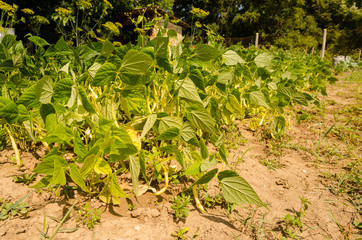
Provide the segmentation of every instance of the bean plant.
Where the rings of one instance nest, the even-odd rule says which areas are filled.
[[[130,43],[116,48],[110,41],[94,42],[74,47],[69,46],[62,37],[54,45],[37,36],[29,36],[28,40],[37,45],[35,54],[30,55],[16,36],[5,35],[0,44],[0,123],[8,133],[15,151],[18,165],[22,164],[17,142],[19,134],[26,134],[33,144],[42,144],[47,151],[33,172],[42,175],[42,179],[32,186],[33,188],[66,187],[70,184],[75,185],[82,191],[107,203],[120,204],[120,198],[128,198],[132,195],[141,196],[147,189],[158,188],[156,195],[164,194],[168,188],[170,171],[188,179],[186,188],[191,188],[198,208],[205,211],[198,198],[197,185],[207,185],[215,177],[226,201],[232,204],[254,204],[265,207],[263,202],[243,177],[231,169],[220,125],[233,125],[235,120],[249,118],[251,130],[263,125],[270,136],[277,139],[284,136],[288,122],[284,115],[285,108],[294,108],[300,105],[319,104],[317,93],[326,94],[326,83],[335,81],[331,74],[330,66],[318,57],[291,53],[276,49],[267,50],[255,49],[246,49],[239,45],[226,48],[220,44],[214,43],[192,45],[186,42],[173,47],[167,33],[143,44],[134,45]],[[124,191],[121,176],[130,171],[133,191]],[[222,169],[217,168],[218,161],[223,163]],[[207,151],[211,144],[216,151]]]

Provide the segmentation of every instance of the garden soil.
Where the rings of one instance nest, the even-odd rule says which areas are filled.
[[[304,112],[308,113],[310,117],[298,126],[294,113],[290,115],[286,138],[279,144],[263,134],[262,129],[255,131],[250,130],[247,119],[237,123],[239,134],[227,140],[233,147],[229,152],[229,162],[233,165],[237,160],[236,170],[255,190],[267,207],[245,206],[238,206],[231,214],[223,207],[206,208],[207,213],[201,213],[194,205],[190,205],[190,213],[186,219],[176,220],[171,209],[173,195],[181,190],[181,186],[171,186],[168,191],[160,196],[156,196],[149,192],[136,199],[127,200],[123,198],[120,206],[108,206],[96,199],[89,200],[80,192],[69,192],[69,200],[62,194],[43,191],[35,191],[24,184],[14,182],[14,177],[30,173],[39,162],[43,153],[41,149],[30,153],[22,152],[23,167],[19,169],[10,160],[14,153],[10,149],[0,152],[0,200],[14,203],[32,191],[31,195],[24,200],[32,209],[26,218],[16,216],[0,222],[0,239],[12,240],[39,239],[44,231],[49,237],[54,232],[60,220],[77,200],[76,207],[87,201],[93,207],[101,209],[101,219],[92,231],[76,220],[76,210],[71,211],[70,215],[53,239],[144,240],[182,239],[182,237],[177,238],[177,231],[183,231],[184,239],[224,240],[233,239],[283,239],[285,224],[281,219],[287,215],[296,216],[301,206],[300,196],[311,202],[303,220],[303,231],[294,229],[298,239],[357,239],[362,237],[352,222],[362,222],[357,206],[353,206],[348,194],[337,192],[334,178],[325,176],[336,176],[345,172],[345,166],[354,159],[347,152],[345,143],[334,135],[332,130],[321,142],[321,138],[333,124],[338,124],[337,113],[342,111],[341,117],[354,113],[343,113],[343,109],[352,109],[357,106],[361,115],[361,84],[354,82],[348,82],[346,76],[333,85],[327,87],[328,97],[322,97],[321,102],[326,108],[322,111],[312,107],[304,108]],[[361,142],[357,139],[357,146],[352,150],[358,161],[361,161]],[[208,194],[213,195],[218,193],[217,181],[209,183]],[[317,158],[315,144],[322,142]],[[361,126],[356,125],[355,133],[360,137]],[[335,155],[325,153],[332,150],[339,153]],[[128,208],[133,205],[133,212]]]

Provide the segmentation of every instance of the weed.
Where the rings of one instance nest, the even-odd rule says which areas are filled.
[[[32,183],[35,179],[37,175],[35,174],[23,174],[19,177],[17,176],[13,178],[16,183],[25,183],[23,184],[28,185]]]
[[[279,168],[281,168],[285,166],[278,160],[274,158],[270,159],[263,159],[259,160],[259,163],[262,165],[267,167],[268,169],[275,170]]]
[[[101,213],[100,209],[98,209],[90,207],[89,203],[85,203],[77,212],[76,218],[77,222],[81,222],[84,225],[88,227],[88,229],[93,229],[96,224],[100,222]]]
[[[304,230],[304,225],[303,221],[305,216],[306,211],[308,208],[308,204],[312,204],[308,201],[309,200],[302,197],[300,197],[301,203],[300,209],[295,214],[295,216],[288,214],[282,218],[283,223],[284,221],[285,226],[283,229],[283,233],[288,237],[292,238],[293,239],[297,238],[297,234],[299,230],[299,232],[303,232]]]
[[[183,228],[180,228],[173,233],[172,234],[173,237],[175,237],[175,240],[186,240],[190,239],[184,235],[189,232],[189,228],[187,227]],[[195,239],[198,235],[197,234],[197,230],[193,235],[191,239]]]
[[[32,191],[25,196],[21,198],[21,199],[14,203],[7,203],[0,199],[0,221],[5,220],[10,216],[15,216],[20,215],[25,218],[27,218],[28,214],[31,210],[31,208],[26,204],[28,203],[23,203],[22,201],[32,194],[35,191]]]
[[[189,215],[190,210],[189,207],[191,203],[191,200],[190,195],[186,195],[183,193],[180,194],[182,195],[178,195],[173,198],[173,203],[171,207],[174,211],[175,218],[178,220],[185,218]]]

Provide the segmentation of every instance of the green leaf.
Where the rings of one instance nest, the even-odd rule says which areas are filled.
[[[151,66],[153,62],[152,58],[147,54],[139,51],[133,50],[131,50],[127,52],[122,61],[121,69],[131,73],[144,74]]]
[[[153,39],[154,47],[155,56],[159,58],[161,58],[168,59],[169,57],[168,48],[169,38],[167,37],[157,37]]]
[[[145,124],[143,128],[142,135],[141,133],[140,139],[142,139],[149,131],[153,126],[155,123],[157,119],[157,114],[151,114],[147,119]]]
[[[211,46],[205,44],[201,44],[197,46],[195,50],[195,57],[198,59],[202,61],[209,61],[214,59],[220,56],[222,53],[221,51]]]
[[[196,86],[197,87],[202,90],[205,91],[205,81],[202,74],[200,70],[196,68],[192,69],[191,70],[189,76],[189,77],[193,82]]]
[[[227,157],[227,152],[225,148],[225,145],[223,144],[221,144],[219,149],[219,153],[221,158],[224,162],[228,164]]]
[[[255,92],[250,92],[250,99],[251,103],[256,104],[254,105],[262,106],[266,108],[270,108],[271,107],[267,104],[264,94],[260,91],[253,91]]]
[[[188,141],[196,136],[196,132],[195,130],[189,122],[184,122],[181,128],[180,133],[181,136],[183,140],[187,142]]]
[[[57,184],[61,185],[65,185],[66,183],[66,178],[65,173],[63,168],[59,166],[56,166],[54,169],[53,175],[52,179],[49,184],[52,185],[57,185]]]
[[[31,106],[36,103],[39,104],[39,103],[36,96],[35,92],[36,86],[36,84],[33,85],[27,89],[25,91],[16,102],[16,104],[22,104],[26,106],[27,107]]]
[[[146,166],[145,151],[142,149],[139,154],[140,172],[141,171],[143,178],[147,181],[148,181],[146,170]]]
[[[101,51],[101,55],[107,58],[110,57],[115,49],[115,46],[107,39],[103,44]]]
[[[53,91],[52,80],[50,76],[44,76],[43,78],[39,80],[36,84],[35,90],[35,94],[38,99],[40,103],[44,104],[48,104],[50,101],[54,93]]]
[[[113,63],[107,62],[101,66],[96,73],[92,83],[93,86],[102,86],[109,85],[110,83],[115,81],[118,73],[118,69]]]
[[[179,97],[194,101],[202,103],[202,101],[197,91],[197,89],[194,83],[189,78],[185,78],[185,79],[175,82],[176,88],[177,90],[178,88],[178,95]]]
[[[180,129],[181,128],[183,123],[182,118],[174,116],[167,116],[162,118],[161,117],[159,125],[159,129],[158,129],[161,135],[164,131],[165,131],[170,128],[175,127]]]
[[[294,103],[306,106],[308,106],[308,102],[306,98],[303,93],[296,91],[293,96],[293,101]]]
[[[246,180],[239,176],[236,172],[228,170],[224,170],[218,174],[218,178],[224,197],[227,202],[234,203],[239,205],[244,204],[255,204],[259,206],[266,206],[259,197],[249,184],[248,184]]]
[[[65,78],[60,80],[55,84],[54,89],[54,96],[53,96],[55,101],[59,101],[65,99],[63,100],[67,100],[69,99],[71,95],[72,87],[74,85],[74,81],[70,78]]]
[[[200,170],[203,172],[215,166],[216,166],[217,162],[216,158],[213,155],[203,160],[200,166]]]
[[[112,170],[110,166],[105,159],[104,159],[100,157],[95,161],[94,168],[95,172],[99,174],[105,174],[107,175],[112,174]]]
[[[36,36],[32,36],[27,39],[32,42],[37,46],[41,47],[42,49],[45,46],[50,45],[46,40],[40,37]]]
[[[161,133],[157,138],[156,136],[156,140],[172,140],[179,136],[180,129],[175,127],[171,127],[173,128],[170,128]]]
[[[83,106],[86,111],[92,114],[96,113],[96,112],[92,105],[89,101],[86,93],[83,87],[82,86],[78,86],[77,88],[79,93],[80,98]]]
[[[208,156],[208,151],[207,147],[205,143],[205,140],[203,139],[200,140],[200,145],[201,155],[203,159],[206,159]]]
[[[190,122],[197,128],[202,129],[202,130],[211,134],[213,134],[215,130],[214,127],[214,123],[212,118],[210,114],[204,109],[198,109],[200,110],[195,110],[190,112],[191,117]]]
[[[23,122],[29,120],[29,112],[25,106],[21,104],[17,106],[18,108],[18,114],[19,118],[18,120],[19,122]],[[1,113],[1,109],[0,111]]]
[[[205,174],[193,184],[197,184],[196,185],[206,184],[212,180],[215,176],[217,174],[218,170],[216,167],[215,169],[211,170]]]
[[[17,106],[14,102],[9,99],[2,97],[0,97],[0,119],[2,118],[6,120],[7,122],[11,124],[16,122],[18,119],[19,111]]]
[[[275,117],[274,118],[270,125],[272,135],[277,138],[279,138],[284,135],[285,131],[286,123],[286,121],[284,117],[280,115]]]
[[[199,161],[195,162],[183,173],[183,175],[192,176],[199,175],[197,174],[201,173],[200,167],[201,163],[202,162],[197,162]]]
[[[116,179],[116,175],[114,174],[112,174],[111,177],[110,186],[110,190],[111,194],[117,197],[120,197],[129,198],[129,197],[123,190],[119,185]]]
[[[217,82],[225,85],[229,85],[232,82],[233,76],[231,72],[227,71],[228,72],[223,72],[219,73],[218,79]]]
[[[136,196],[138,196],[139,180],[140,168],[141,168],[140,164],[139,159],[134,156],[130,156],[130,171],[133,185]]]
[[[80,172],[83,177],[87,175],[89,173],[93,171],[95,162],[96,162],[97,156],[94,154],[90,154],[90,153],[93,149],[84,157],[84,161],[82,166],[80,170]],[[98,149],[94,149],[96,150],[99,150],[99,148],[97,145]]]
[[[87,150],[86,147],[81,139],[78,131],[77,131],[74,136],[74,153],[78,156],[83,157],[87,154]]]
[[[87,192],[89,192],[88,188],[86,186],[81,174],[80,173],[79,168],[73,163],[72,162],[69,166],[69,172],[70,176],[74,183],[75,183],[83,190]]]
[[[55,159],[57,159],[61,158],[61,159],[63,158],[57,155],[49,155],[51,156],[45,157],[42,160],[36,167],[33,171],[33,172],[41,174],[52,175],[53,175],[54,169],[54,163]]]
[[[237,63],[244,64],[246,63],[236,52],[232,50],[228,50],[223,54],[224,64],[229,66],[233,66],[237,64]]]
[[[263,52],[263,53],[258,55],[254,60],[257,66],[260,67],[272,67],[272,61],[274,57],[273,56],[273,55],[267,52]]]

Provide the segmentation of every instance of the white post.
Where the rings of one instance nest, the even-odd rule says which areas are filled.
[[[259,33],[256,33],[255,43],[255,47],[258,48],[259,37]]]
[[[321,54],[321,58],[324,58],[325,53],[326,41],[327,33],[327,29],[324,29],[323,39],[322,50]]]

